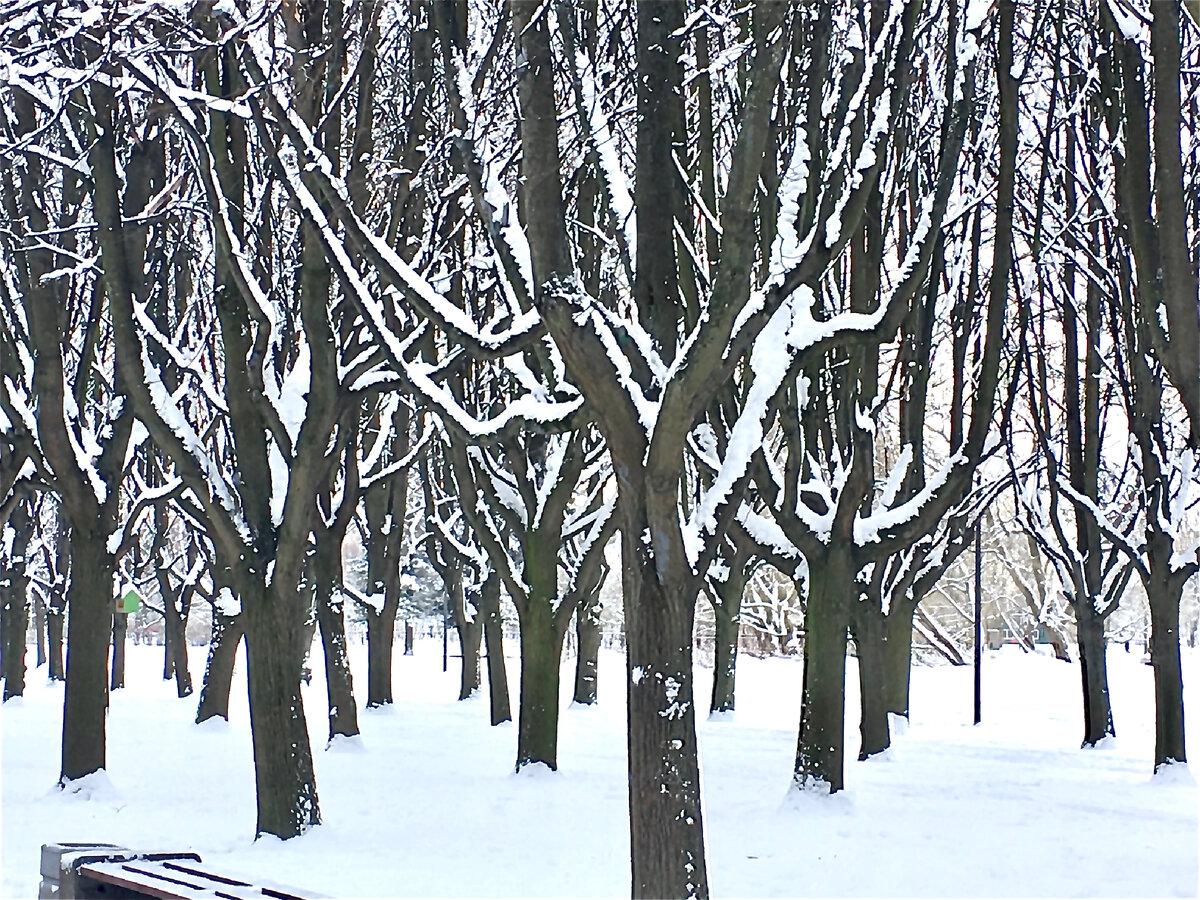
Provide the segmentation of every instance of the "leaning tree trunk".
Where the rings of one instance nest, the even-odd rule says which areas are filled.
[[[806,603],[802,708],[797,751],[793,776],[795,785],[801,789],[822,784],[832,793],[843,789],[844,757],[845,677],[848,618],[847,592],[853,589],[854,573],[842,554],[830,551],[820,560],[814,560],[809,569],[809,591]]]
[[[580,606],[576,613],[576,634],[578,647],[573,702],[583,705],[596,705],[598,693],[597,689],[598,659],[602,636],[599,616],[600,606],[597,599],[593,598],[589,603]]]
[[[357,709],[353,691],[353,683],[347,655],[343,604],[339,596],[335,595],[332,581],[318,575],[316,605],[317,619],[321,636],[325,666],[327,690],[329,737],[330,743],[338,736],[350,737],[360,734],[357,718]],[[340,554],[340,545],[332,547]],[[314,564],[314,569],[321,568]]]
[[[300,617],[295,613],[295,585],[291,586],[292,597],[282,596],[289,589],[284,585],[268,587],[249,583],[243,586],[243,599],[250,715],[256,784],[257,816],[256,835],[271,834],[285,840],[296,836],[320,821],[313,762],[300,687],[304,649]]]
[[[881,609],[868,601],[855,601],[850,622],[857,652],[861,704],[859,761],[865,760],[888,749],[890,745],[888,714],[885,649],[887,637],[887,624]]]
[[[70,616],[68,622],[60,784],[64,785],[104,768],[106,760],[106,716],[108,701],[108,651],[112,627],[112,601],[113,560],[106,548],[107,535],[99,528],[96,519],[71,523],[69,542],[72,573],[67,595]]]
[[[234,666],[238,647],[244,635],[244,627],[240,616],[232,617],[213,610],[212,633],[196,718],[197,725],[216,716],[228,720],[229,700]]]
[[[127,633],[127,613],[120,612],[112,615],[111,639],[112,649],[112,657],[110,689],[115,690],[124,688],[125,664],[125,648]]]
[[[1081,746],[1088,747],[1094,746],[1105,738],[1115,734],[1110,702],[1106,660],[1106,644],[1104,636],[1104,620],[1097,612],[1087,597],[1075,603],[1075,608],[1080,665],[1082,678],[1085,735]]]
[[[480,592],[480,614],[482,618],[488,670],[490,719],[493,726],[512,720],[503,641],[503,625],[500,608],[500,577],[494,570],[484,583]],[[411,642],[411,625],[406,623],[406,646]]]

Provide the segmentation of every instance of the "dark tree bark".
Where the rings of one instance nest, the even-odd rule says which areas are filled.
[[[36,667],[39,668],[47,663],[46,634],[46,605],[44,597],[36,593],[33,598],[36,651]]]
[[[859,673],[860,699],[860,746],[858,760],[865,760],[890,748],[891,740],[888,713],[886,646],[889,637],[885,617],[877,611],[876,598],[869,595],[877,593],[881,586],[877,577],[873,577],[867,595],[851,605],[850,628],[855,644]]]
[[[487,660],[491,722],[493,726],[512,719],[511,712],[503,640],[503,625],[500,606],[500,576],[493,570],[486,579],[480,590],[479,600],[483,626]],[[406,642],[408,646],[406,653],[411,654],[412,627],[406,622]]]
[[[127,614],[122,612],[112,614],[111,639],[112,648],[109,690],[124,689],[125,650],[127,631]]]
[[[340,736],[350,737],[359,734],[356,705],[348,660],[342,595],[334,592],[341,579],[341,539],[334,541],[319,541],[317,552],[310,560],[316,589],[316,615],[321,637],[325,666],[327,690],[329,742]]]
[[[3,700],[23,696],[26,677],[26,648],[29,602],[29,580],[26,569],[28,548],[33,535],[34,519],[26,502],[17,505],[8,519],[7,528],[12,528],[14,535],[5,570],[0,571],[0,600],[3,618],[2,661],[0,667],[5,683]]]
[[[598,668],[598,656],[602,641],[602,635],[600,623],[600,606],[597,597],[591,603],[580,605],[576,612],[577,659],[573,702],[582,705],[593,705],[597,702],[598,692],[597,672]]]
[[[238,646],[244,635],[241,618],[226,616],[214,608],[212,619],[212,633],[196,718],[197,725],[216,716],[228,720],[229,699]]]
[[[748,541],[735,539],[735,546],[725,545],[732,550],[726,561],[728,572],[724,581],[709,580],[707,595],[711,603],[714,619],[714,672],[709,712],[713,713],[731,711],[735,708],[735,682],[738,644],[740,632],[740,610],[744,592],[751,573],[749,569],[754,545]]]
[[[64,614],[62,609],[54,605],[48,606],[47,617],[49,676],[51,681],[64,680],[65,674],[63,659],[63,648]],[[65,599],[61,602],[65,603]]]

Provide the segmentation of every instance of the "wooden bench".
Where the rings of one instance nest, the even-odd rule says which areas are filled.
[[[161,900],[265,900],[316,900],[324,895],[275,884],[256,884],[205,868],[196,853],[140,853],[111,844],[77,844],[61,843],[42,845],[40,898],[90,898],[157,898]]]

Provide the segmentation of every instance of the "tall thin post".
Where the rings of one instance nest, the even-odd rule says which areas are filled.
[[[974,724],[978,725],[981,721],[981,671],[982,649],[982,576],[981,531],[980,522],[976,527],[974,554],[975,558],[974,585]]]

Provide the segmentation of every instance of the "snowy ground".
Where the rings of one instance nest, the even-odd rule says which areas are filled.
[[[362,744],[324,750],[325,692],[319,671],[306,693],[324,824],[294,842],[254,841],[253,773],[243,678],[236,681],[231,723],[193,726],[195,699],[180,701],[161,679],[161,649],[129,646],[127,688],[114,693],[109,723],[109,770],[89,801],[56,793],[62,689],[32,672],[26,697],[4,704],[1,715],[3,896],[36,897],[39,845],[53,841],[106,841],[141,849],[195,850],[212,866],[344,897],[629,896],[624,745],[623,660],[607,651],[601,658],[599,707],[563,709],[559,773],[512,774],[516,727],[489,728],[485,698],[455,703],[457,674],[440,672],[440,641],[417,644],[417,656],[396,658],[397,703],[391,711],[361,714]],[[1078,667],[1006,650],[985,658],[984,725],[971,727],[971,669],[919,668],[913,674],[914,723],[885,759],[857,763],[857,686],[850,662],[847,792],[833,797],[795,796],[788,792],[799,707],[801,664],[796,659],[740,660],[736,715],[700,725],[710,883],[716,896],[1195,896],[1197,892],[1197,789],[1187,769],[1152,779],[1153,705],[1151,669],[1120,649],[1109,657],[1118,739],[1103,750],[1080,751]],[[1198,729],[1200,657],[1185,656],[1190,734]],[[365,647],[351,656],[356,678],[365,682]],[[697,696],[706,698],[711,671],[700,669]],[[514,704],[518,664],[511,660]]]

